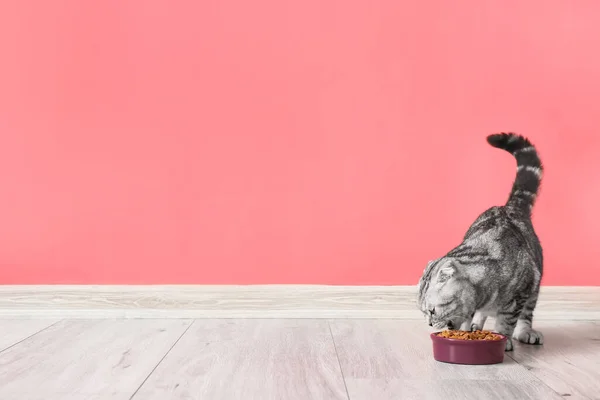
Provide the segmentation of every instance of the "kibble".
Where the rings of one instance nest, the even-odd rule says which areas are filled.
[[[470,331],[452,330],[447,330],[439,333],[436,335],[439,337],[462,340],[500,340],[503,338],[501,336],[492,332],[483,330]]]

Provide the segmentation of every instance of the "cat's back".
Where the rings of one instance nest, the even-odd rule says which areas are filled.
[[[466,240],[475,236],[482,233],[491,231],[499,227],[503,214],[502,210],[504,207],[499,206],[495,206],[488,209],[478,216],[474,222],[470,226],[465,235],[463,240]]]
[[[478,241],[477,237],[486,237],[487,241],[492,240],[502,247],[508,247],[514,249],[519,248],[528,252],[535,260],[537,264],[542,265],[543,257],[541,245],[530,218],[506,206],[494,206],[485,211],[475,220],[466,233],[463,240],[465,242]]]

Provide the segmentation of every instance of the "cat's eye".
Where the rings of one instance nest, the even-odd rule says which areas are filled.
[[[430,311],[429,309],[430,315],[433,315],[431,316],[435,315],[435,309],[431,309]]]

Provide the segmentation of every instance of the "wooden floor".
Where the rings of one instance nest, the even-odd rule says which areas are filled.
[[[0,320],[0,400],[129,400],[207,399],[248,400],[302,400],[473,399],[600,399],[600,322],[541,321],[536,326],[546,334],[545,346],[518,345],[503,364],[491,366],[461,366],[438,363],[432,359],[428,326],[422,321],[403,320],[247,319],[196,320],[158,319],[95,320]]]

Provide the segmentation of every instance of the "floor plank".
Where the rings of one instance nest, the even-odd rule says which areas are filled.
[[[47,328],[59,320],[34,319],[28,320],[4,320],[0,319],[0,352],[37,333],[42,330]]]
[[[347,383],[349,392],[352,400],[456,400],[556,400],[563,399],[545,385],[522,382],[485,380],[455,380],[447,379],[437,380],[393,379],[389,380],[383,379],[349,379]]]
[[[545,342],[543,346],[530,346],[518,344],[511,357],[524,366],[534,375],[565,398],[572,400],[587,399],[600,399],[600,324],[592,322],[562,322],[536,321],[534,326],[545,335]]]
[[[5,351],[0,354],[0,400],[96,400],[105,399],[126,400],[130,397],[188,327],[192,321],[176,320],[80,320],[76,321],[62,321]]]
[[[282,399],[291,400],[329,400],[348,399],[327,320],[196,320],[194,324],[173,349],[135,396],[133,400],[194,399],[229,400],[233,399],[256,400]]]
[[[233,399],[339,400],[344,399],[358,400],[423,399],[573,399],[600,399],[600,323],[578,321],[536,321],[536,327],[544,332],[546,340],[544,346],[517,345],[503,364],[488,366],[464,366],[439,363],[433,360],[429,329],[423,321],[399,320],[327,320],[277,319],[198,320],[194,322],[183,320],[75,320],[58,322],[47,320],[0,320],[0,400],[128,400],[135,393],[134,400]]]
[[[432,398],[443,394],[445,399],[464,399],[467,394],[475,396],[499,386],[506,388],[501,393],[511,398],[551,399],[560,397],[546,386],[542,384],[525,368],[507,356],[503,364],[478,366],[455,365],[436,362],[433,358],[429,329],[423,321],[393,320],[335,320],[330,323],[351,400],[371,398],[383,399],[398,399],[421,398],[426,395]],[[521,393],[525,397],[511,397],[510,393]]]

